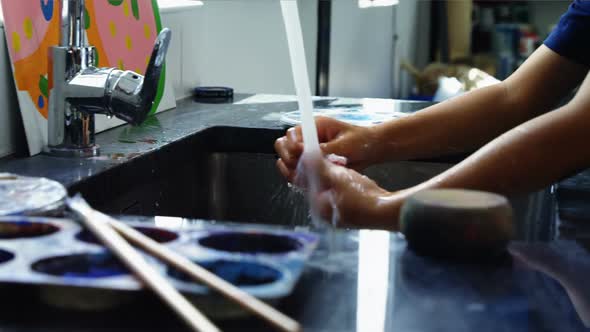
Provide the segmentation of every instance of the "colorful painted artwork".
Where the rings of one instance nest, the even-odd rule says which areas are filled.
[[[47,141],[47,125],[48,99],[52,86],[48,79],[48,55],[51,47],[58,44],[59,36],[59,13],[61,0],[0,0],[4,15],[6,36],[21,110],[31,154],[38,154]],[[144,74],[155,39],[162,28],[156,0],[86,0],[86,18],[85,27],[89,44],[96,48],[98,57],[97,67],[117,67]],[[154,109],[152,111],[174,108],[175,104],[171,89],[166,87],[165,75],[162,75]],[[99,131],[123,123],[118,120],[108,120],[104,117],[98,116],[96,126]]]

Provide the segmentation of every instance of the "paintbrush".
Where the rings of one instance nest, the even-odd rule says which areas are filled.
[[[115,254],[122,262],[126,266],[149,288],[173,309],[194,331],[211,332],[216,332],[220,330],[212,323],[184,297],[157,271],[127,242],[109,225],[110,218],[107,216],[92,209],[81,196],[67,199],[67,204],[71,210],[78,214],[83,224]]]
[[[217,291],[230,300],[236,303],[248,311],[273,325],[277,329],[287,332],[294,332],[301,331],[301,327],[299,323],[267,304],[243,291],[237,287],[214,274],[183,256],[158,243],[127,225],[97,211],[92,210],[94,214],[98,215],[130,242],[174,268],[185,273],[193,279]]]

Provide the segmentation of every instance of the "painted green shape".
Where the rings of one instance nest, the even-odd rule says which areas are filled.
[[[132,12],[134,17],[138,20],[140,19],[139,7],[138,4],[137,0],[131,0]]]
[[[157,93],[153,104],[152,109],[149,114],[155,114],[163,96],[164,92],[166,76],[166,65],[164,64],[162,69],[161,76],[159,81]],[[152,0],[152,6],[154,13],[155,23],[156,27],[156,31],[162,31],[162,26],[159,8],[157,0]]]
[[[46,77],[41,75],[38,83],[40,91],[45,98],[48,98],[48,81]]]
[[[109,4],[110,4],[114,6],[118,6],[122,4],[125,0],[108,0]]]
[[[85,29],[87,30],[89,29],[91,24],[91,19],[87,8],[85,5],[84,10],[84,17]]]
[[[99,54],[98,50],[95,49],[94,52],[94,61],[93,65],[96,67],[99,67]]]

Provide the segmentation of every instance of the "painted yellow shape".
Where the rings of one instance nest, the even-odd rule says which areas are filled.
[[[128,50],[131,50],[133,47],[132,40],[130,36],[128,34],[126,37],[126,46]]]
[[[124,70],[124,64],[122,59],[119,59],[118,61],[118,65],[119,69]]]
[[[149,40],[151,36],[151,29],[149,25],[148,24],[144,24],[144,34],[146,38],[147,39]]]
[[[20,36],[17,31],[13,32],[12,41],[13,39],[13,48],[15,52],[19,52],[21,49],[21,43]]]
[[[23,29],[25,33],[25,37],[28,39],[31,39],[33,35],[33,25],[32,21],[30,17],[26,17],[23,23]]]
[[[147,56],[146,56],[145,60],[146,66],[148,66],[150,61],[150,55],[149,55]]]
[[[115,23],[112,21],[110,21],[109,24],[109,29],[112,36],[113,37],[115,37],[117,32],[117,28]]]
[[[124,15],[127,17],[129,17],[130,13],[129,6],[127,1],[126,0],[123,4]]]

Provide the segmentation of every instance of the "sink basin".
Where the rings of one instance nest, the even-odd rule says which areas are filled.
[[[289,185],[280,175],[275,166],[276,158],[271,147],[275,138],[281,135],[282,131],[261,131],[257,129],[246,129],[213,128],[186,141],[172,143],[161,149],[141,157],[133,159],[121,166],[75,186],[69,191],[81,191],[91,204],[103,211],[113,214],[156,215],[221,220],[265,224],[290,225],[309,225],[308,206],[303,193]],[[553,210],[553,199],[549,189],[529,195],[510,198],[518,225],[517,230],[520,239],[536,239],[549,237]],[[451,163],[413,161],[391,163],[370,167],[365,173],[383,187],[391,191],[409,187],[432,177],[451,167]],[[248,141],[239,139],[248,135]],[[246,141],[254,142],[247,146]]]
[[[234,153],[211,153],[209,157],[209,172],[206,176],[209,180],[205,195],[208,199],[206,209],[201,217],[211,219],[289,225],[308,225],[310,222],[308,205],[302,191],[286,183],[275,167],[276,157],[270,154]],[[453,164],[431,162],[410,161],[384,164],[370,167],[364,173],[385,189],[392,191],[400,190],[420,183],[450,168]],[[538,233],[552,213],[552,199],[549,189],[528,195],[518,196],[509,198],[515,213],[515,219],[518,223],[517,231],[519,238],[538,238]]]

